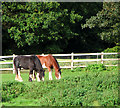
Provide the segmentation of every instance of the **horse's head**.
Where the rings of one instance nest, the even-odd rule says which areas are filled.
[[[39,74],[40,81],[41,79],[44,80],[45,72],[45,71],[46,70],[40,69]]]
[[[59,67],[58,71],[60,74],[61,76],[61,69]]]
[[[45,75],[45,70],[44,69],[40,69],[41,74],[42,72],[42,77],[46,76]]]
[[[59,68],[55,73],[56,79],[61,79],[61,69]]]

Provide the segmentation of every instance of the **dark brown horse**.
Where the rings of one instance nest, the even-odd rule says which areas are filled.
[[[50,80],[54,79],[52,77],[52,69],[54,68],[55,69],[55,73],[56,79],[61,79],[61,70],[59,65],[56,59],[55,60],[55,56],[54,58],[50,53],[49,55],[45,56],[36,55],[39,59],[43,67],[47,67],[47,68],[49,72],[49,80]]]
[[[37,81],[39,81],[43,78],[44,80],[44,71],[42,67],[41,63],[37,56],[33,55],[31,56],[19,56],[15,57],[14,61],[13,61],[16,74],[15,80],[17,80],[21,82],[23,81],[21,76],[20,73],[21,68],[26,69],[30,69],[29,76],[29,81],[32,81],[33,70],[35,70],[37,73]]]

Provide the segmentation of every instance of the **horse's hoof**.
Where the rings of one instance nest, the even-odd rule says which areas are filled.
[[[19,80],[18,77],[15,77],[15,80]]]
[[[14,79],[17,81],[22,82],[24,80],[16,78]]]
[[[37,80],[32,78],[33,82],[34,81]]]
[[[43,76],[42,81],[44,81],[44,77]]]
[[[32,82],[32,80],[29,80],[29,82]]]
[[[37,80],[37,82],[40,82],[40,80]]]
[[[18,80],[19,82],[23,82],[23,80]]]
[[[29,77],[29,81],[32,82],[32,78]]]
[[[14,79],[17,81],[18,81],[18,79]]]

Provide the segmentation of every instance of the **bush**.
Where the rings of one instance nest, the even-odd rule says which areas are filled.
[[[108,48],[103,51],[103,52],[108,53],[116,52],[120,52],[120,46],[116,46],[112,48]]]
[[[106,67],[102,64],[91,64],[87,66],[87,68],[86,66],[84,70],[87,71],[92,71],[93,72],[106,70]]]
[[[76,67],[78,68],[74,68],[74,69],[70,71],[74,72],[79,71],[77,72],[82,71],[82,68],[80,67]]]
[[[22,83],[13,81],[14,82],[4,82],[2,85],[2,102],[10,101],[10,100],[19,96],[19,95],[24,93],[26,89],[26,85]]]
[[[105,68],[107,69],[105,70],[111,71],[112,70],[116,70],[114,71],[118,70],[118,67],[116,66],[110,66]]]
[[[103,51],[105,53],[111,53],[116,52],[120,52],[120,46],[116,46],[112,48],[108,48]],[[118,55],[105,55],[106,58],[120,58],[120,54]]]

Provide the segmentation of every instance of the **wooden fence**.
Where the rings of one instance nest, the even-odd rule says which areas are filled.
[[[116,55],[120,54],[120,53],[106,53],[100,52],[102,53],[80,53],[76,54],[78,53],[64,54],[51,54],[57,58],[59,64],[62,63],[68,63],[68,61],[70,65],[68,66],[65,65],[63,66],[60,65],[61,68],[68,68],[72,69],[78,67],[86,67],[86,65],[82,65],[76,66],[73,64],[76,63],[89,62],[88,64],[91,62],[97,62],[97,63],[99,62],[103,64],[104,64],[105,61],[116,61],[120,60],[120,58],[113,58],[105,59],[104,56],[107,55]],[[95,58],[93,59],[73,59],[76,57],[81,57],[83,56],[96,56],[96,60]],[[17,55],[14,54],[10,56],[0,56],[0,59],[6,59],[10,58],[9,59],[11,58],[13,60]],[[14,70],[14,65],[13,68],[0,68],[0,70],[4,71],[5,70]],[[13,64],[13,62],[0,62],[0,65],[9,64]],[[114,65],[104,65],[107,66],[118,66],[118,64]],[[69,57],[69,59],[65,59],[62,57],[67,57],[65,58]],[[44,56],[45,56],[47,55],[41,54]],[[61,60],[58,58],[62,58],[62,60]],[[31,55],[27,55],[25,56],[29,56]]]

